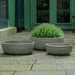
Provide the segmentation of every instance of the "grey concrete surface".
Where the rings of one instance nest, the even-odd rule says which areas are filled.
[[[75,35],[71,33],[73,32],[69,31],[65,31],[64,30],[65,34],[64,42],[68,43],[72,43],[74,47],[73,46],[73,50],[70,55],[66,56],[57,56],[49,55],[44,51],[36,51],[35,49],[31,55],[6,55],[4,54],[1,46],[1,42],[5,40],[12,40],[10,39],[14,40],[18,40],[16,39],[23,40],[21,39],[25,40],[23,39],[27,40],[30,39],[31,35],[30,36],[30,32],[24,32],[26,31],[19,33],[18,33],[5,39],[0,40],[0,75],[75,75]]]

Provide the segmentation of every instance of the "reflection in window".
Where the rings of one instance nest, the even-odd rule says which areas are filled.
[[[57,0],[57,22],[60,23],[70,23],[70,0]]]
[[[49,22],[49,0],[37,0],[37,23]]]
[[[4,19],[6,18],[6,0],[1,0],[1,18]]]

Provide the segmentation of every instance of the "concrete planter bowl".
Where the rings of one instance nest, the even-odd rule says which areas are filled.
[[[34,47],[36,50],[43,50],[41,51],[46,50],[46,43],[63,43],[64,42],[64,38],[63,37],[61,38],[42,38],[32,37],[32,40],[35,42]]]
[[[22,54],[20,55],[25,54],[31,54],[34,48],[34,42],[30,41],[5,41],[2,43],[2,47],[5,54],[16,54],[14,55],[18,54]]]
[[[69,55],[71,53],[72,49],[72,44],[63,43],[59,43],[53,44],[48,43],[47,45],[46,43],[46,49],[48,54],[59,55]]]

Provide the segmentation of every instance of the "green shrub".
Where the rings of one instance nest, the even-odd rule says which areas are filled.
[[[34,30],[32,32],[32,37],[36,37],[45,38],[53,38],[60,37],[64,37],[64,34],[62,30],[54,25],[48,23],[44,23],[42,24],[41,24],[34,28]]]

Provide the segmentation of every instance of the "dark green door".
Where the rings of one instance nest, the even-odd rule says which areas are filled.
[[[72,9],[71,11],[72,7],[72,3],[73,4],[72,0],[32,0],[31,3],[31,24],[32,28],[41,23],[49,23],[54,24],[59,27],[63,29],[72,29],[72,26],[71,22],[72,20],[71,15]]]
[[[49,0],[36,0],[36,23],[49,23],[49,9],[50,11],[49,4],[50,6]]]
[[[73,18],[72,20],[72,14],[74,14],[74,8],[75,10],[74,5],[75,5],[74,2],[75,4],[74,0],[24,0],[24,6],[25,4],[24,9],[24,22],[25,28],[29,30],[34,28],[36,26],[41,23],[49,23],[54,24],[62,29],[72,29],[72,22]]]
[[[31,29],[38,25],[38,24],[43,23],[50,23],[50,12],[51,10],[50,9],[51,1],[54,2],[52,1],[56,1],[54,0],[32,0],[31,3]]]
[[[56,21],[56,25],[63,29],[72,29],[71,18],[71,12],[72,6],[71,8],[72,4],[72,0],[57,0],[57,6],[56,10],[57,8],[56,14],[57,12],[56,16],[57,14]]]
[[[72,0],[72,5],[71,8],[72,6],[71,12],[71,16],[72,24],[73,28],[72,26],[73,32],[75,32],[75,0]]]
[[[57,16],[56,15],[57,11],[56,13],[57,8],[56,10],[57,6],[57,0],[32,0],[31,3],[31,28],[33,28],[39,24],[42,23],[47,23],[56,24],[56,18]]]
[[[15,24],[19,32],[20,31],[24,29],[24,0],[15,0],[15,9],[16,7],[15,12]]]
[[[24,0],[24,25],[26,30],[28,30],[32,29],[36,26],[41,23],[50,23],[55,24],[56,22],[56,4],[57,6],[56,2],[57,4],[56,0]]]

